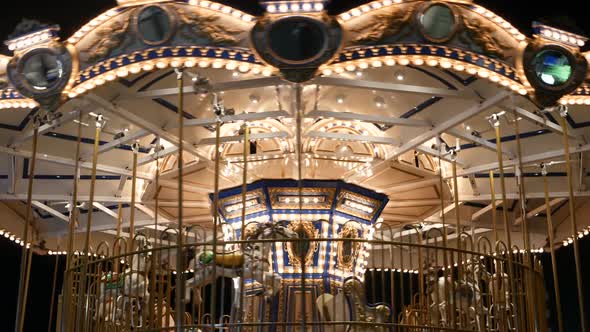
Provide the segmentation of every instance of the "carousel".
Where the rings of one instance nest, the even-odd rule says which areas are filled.
[[[118,6],[98,15],[67,39],[59,39],[59,26],[24,20],[6,42],[11,55],[0,55],[0,234],[23,247],[15,329],[22,332],[31,298],[28,281],[35,270],[33,255],[65,256],[64,283],[55,296],[58,331],[391,331],[548,331],[547,306],[555,306],[558,331],[565,331],[559,287],[546,288],[542,268],[549,269],[557,285],[557,249],[572,245],[580,312],[585,312],[579,240],[590,232],[590,191],[586,191],[590,128],[590,83],[584,37],[533,21],[533,35],[525,35],[497,14],[469,0],[376,0],[337,14],[328,11],[329,4],[321,0],[259,1],[264,13],[258,16],[208,0],[118,0]],[[551,254],[551,266],[543,267],[538,255]],[[581,313],[579,331],[587,331],[587,320]],[[547,303],[545,293],[551,293],[555,303]]]

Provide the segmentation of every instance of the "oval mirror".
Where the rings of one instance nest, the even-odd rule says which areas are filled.
[[[162,8],[158,6],[149,6],[140,11],[137,20],[137,29],[139,34],[143,41],[149,44],[159,44],[165,42],[170,37],[172,28],[172,22],[167,12]]]
[[[422,34],[428,39],[435,42],[443,42],[449,40],[453,35],[456,29],[457,21],[454,12],[448,5],[442,4],[434,4],[427,7],[419,16],[419,21],[421,28]]]

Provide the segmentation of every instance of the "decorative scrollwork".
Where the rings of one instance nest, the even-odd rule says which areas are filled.
[[[318,248],[319,243],[316,241],[311,241],[319,236],[319,232],[314,226],[312,222],[306,221],[299,222],[291,222],[289,225],[289,229],[299,234],[299,239],[288,244],[287,249],[290,264],[295,267],[302,267],[302,263],[306,266],[312,265],[313,257]]]
[[[410,5],[403,9],[397,9],[388,13],[375,15],[368,24],[365,25],[358,28],[351,29],[351,31],[359,34],[351,42],[356,43],[375,42],[390,36],[398,34],[411,20],[415,12],[417,5]]]
[[[225,25],[215,23],[219,20],[219,16],[215,15],[205,15],[202,13],[198,13],[184,8],[178,7],[176,9],[182,26],[187,27],[193,34],[200,36],[204,36],[210,39],[213,43],[220,44],[227,44],[231,45],[236,44],[239,42],[237,35],[243,32],[243,30],[233,29]]]
[[[504,58],[505,52],[513,47],[506,44],[496,37],[494,35],[496,28],[479,19],[471,17],[464,17],[463,22],[465,28],[471,40],[483,48],[486,53],[494,55],[500,58]]]
[[[339,238],[343,240],[338,243],[337,255],[337,260],[338,268],[348,271],[352,270],[354,260],[358,253],[361,247],[361,243],[356,241],[350,241],[359,238],[359,230],[355,222],[347,222],[342,228],[339,234]]]
[[[124,41],[127,35],[126,33],[129,27],[129,20],[119,20],[121,21],[116,21],[109,25],[103,27],[96,32],[95,37],[95,41],[84,51],[90,54],[88,58],[89,63],[105,57],[115,48],[119,47]]]

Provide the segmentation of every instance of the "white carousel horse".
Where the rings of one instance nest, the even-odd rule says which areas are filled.
[[[316,304],[319,314],[321,320],[328,322],[362,321],[376,323],[385,323],[389,322],[391,315],[391,309],[385,304],[380,303],[370,306],[367,302],[364,285],[358,278],[349,278],[344,281],[342,291],[335,295],[326,293],[319,296],[316,300]],[[330,327],[326,327],[325,330],[331,332],[343,332],[347,331],[356,332],[365,331],[378,332],[389,331],[388,327],[378,325],[372,326],[364,326],[360,327],[344,325],[333,325]]]
[[[454,296],[450,294],[452,290],[451,285],[452,281],[450,277],[438,277],[435,288],[431,283],[429,286],[430,298],[434,313],[433,318],[437,319],[443,326],[447,326],[448,308],[453,308],[457,310],[458,318],[467,317],[467,325],[478,328],[481,323],[481,318],[484,314],[481,309],[483,307],[481,286],[479,286],[480,280],[489,280],[489,276],[483,265],[479,262],[474,262],[466,264],[462,279],[454,281]],[[428,279],[432,282],[432,273]],[[447,291],[451,296],[446,296]]]
[[[494,326],[494,324],[499,331],[511,331],[513,325],[511,321],[512,309],[510,302],[510,279],[508,274],[503,271],[502,263],[495,261],[496,271],[491,277],[488,284],[489,293],[491,297],[491,303],[489,316],[490,318],[489,326]]]
[[[149,260],[151,245],[145,240],[139,248],[140,253],[137,253],[131,256],[130,264],[121,274],[117,274],[110,272],[101,278],[99,286],[98,303],[98,310],[95,318],[107,321],[120,321],[123,316],[124,306],[136,303],[140,308],[147,308],[147,303],[149,303],[149,280],[148,275],[150,267],[150,258]],[[138,317],[141,325],[143,317]]]
[[[225,254],[219,253],[214,255],[212,251],[204,250],[198,252],[189,264],[189,269],[194,272],[193,277],[185,281],[185,301],[189,303],[191,291],[193,292],[195,303],[202,301],[199,289],[221,277],[233,278],[236,288],[234,294],[234,305],[239,303],[239,297],[241,293],[240,282],[236,282],[237,278],[251,278],[263,285],[265,297],[268,299],[276,294],[280,288],[281,278],[279,274],[273,272],[269,259],[272,246],[272,242],[259,242],[253,241],[246,244],[243,250]],[[247,240],[262,240],[275,239],[279,241],[286,239],[293,239],[298,237],[297,233],[282,225],[268,223],[258,224],[254,233],[248,236]]]

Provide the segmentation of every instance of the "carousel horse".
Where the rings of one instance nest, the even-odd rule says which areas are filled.
[[[259,225],[246,239],[252,241],[247,243],[242,250],[229,253],[214,253],[209,250],[203,250],[197,253],[189,264],[189,269],[194,272],[193,276],[185,281],[185,301],[189,303],[192,290],[195,303],[202,302],[199,289],[204,286],[213,282],[220,277],[234,278],[234,285],[241,285],[240,281],[235,283],[236,278],[246,278],[253,279],[262,285],[264,289],[264,295],[267,300],[276,294],[280,287],[281,278],[279,274],[272,272],[272,267],[269,258],[272,246],[271,242],[258,242],[254,240],[264,240],[273,239],[280,240],[297,238],[298,234],[285,226],[276,224],[266,223]],[[238,286],[234,293],[234,304],[238,303],[241,290]]]
[[[343,284],[343,289],[336,296],[327,293],[321,295],[316,299],[316,303],[321,320],[326,321],[353,321],[377,323],[386,323],[390,321],[391,315],[391,310],[388,305],[381,303],[372,305],[367,303],[364,285],[359,279],[353,277],[345,280]],[[367,331],[376,332],[389,331],[388,327],[378,325],[372,326],[363,326],[361,327],[334,325],[330,328],[325,329],[330,332],[361,331]]]
[[[102,277],[99,284],[98,305],[97,313],[95,318],[107,321],[120,321],[124,315],[123,310],[126,306],[130,306],[131,315],[135,315],[134,307],[140,310],[147,307],[146,305],[149,301],[149,280],[148,275],[150,267],[150,253],[151,246],[148,241],[143,241],[138,249],[142,253],[137,253],[131,256],[130,265],[120,274],[111,271]],[[137,316],[138,323],[142,325],[143,317]],[[136,317],[127,317],[133,322]]]
[[[480,286],[480,282],[489,280],[489,276],[483,265],[478,261],[466,264],[464,268],[463,278],[454,281],[454,295],[446,296],[447,290],[451,294],[451,283],[453,282],[450,277],[438,277],[429,271],[428,284],[428,289],[430,296],[432,313],[434,313],[432,319],[445,326],[447,326],[448,308],[453,308],[457,311],[458,319],[465,317],[467,321],[465,322],[468,326],[479,328],[481,322],[480,318],[484,315],[486,310],[482,311],[483,304],[482,299],[482,292]]]
[[[512,329],[511,317],[512,313],[512,308],[510,304],[510,279],[508,274],[503,271],[502,263],[495,261],[496,271],[491,277],[488,284],[489,293],[491,298],[491,302],[489,315],[490,321],[488,324],[491,327],[495,325],[498,331],[511,331]]]

